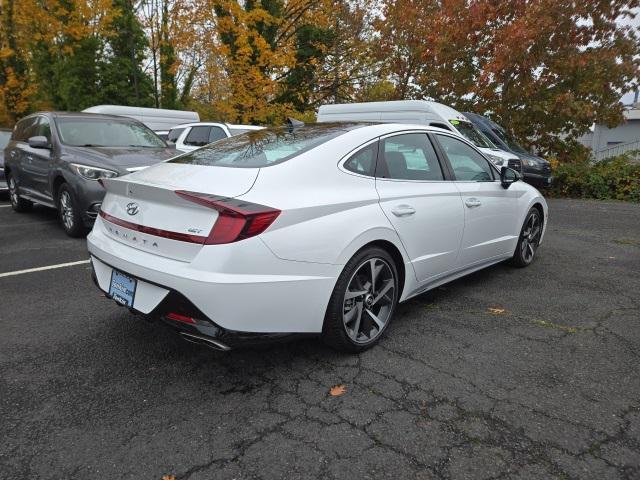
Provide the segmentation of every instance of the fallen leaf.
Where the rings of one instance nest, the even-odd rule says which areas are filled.
[[[176,477],[172,475],[167,475],[163,476],[161,480],[176,480]]]
[[[331,396],[339,396],[345,394],[347,389],[345,385],[340,384],[335,386],[331,388],[329,392]]]
[[[501,308],[488,308],[488,312],[495,315],[501,315],[505,313],[505,309]]]

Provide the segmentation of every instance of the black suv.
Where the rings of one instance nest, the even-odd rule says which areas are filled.
[[[87,233],[97,216],[105,192],[97,180],[103,177],[108,178],[124,175],[170,158],[178,153],[142,123],[125,117],[84,113],[68,113],[42,112],[25,117],[16,124],[9,142],[4,151],[5,163],[4,168],[11,204],[14,210],[19,212],[29,210],[34,203],[58,209],[61,224],[69,236],[81,236]]]
[[[506,130],[502,127],[488,118],[478,114],[465,112],[464,115],[484,134],[501,149],[515,154],[520,158],[522,166],[522,172],[524,181],[537,187],[547,187],[551,185],[552,181],[552,174],[550,162],[540,157],[534,155],[528,152],[514,140]]]

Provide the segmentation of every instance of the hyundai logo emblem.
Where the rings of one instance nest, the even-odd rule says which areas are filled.
[[[137,214],[139,211],[139,205],[136,203],[133,202],[126,205],[126,210],[128,214],[132,216]]]

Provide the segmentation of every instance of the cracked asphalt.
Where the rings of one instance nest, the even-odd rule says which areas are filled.
[[[224,354],[184,342],[164,328],[141,321],[99,294],[91,282],[88,264],[0,278],[0,479],[160,479],[165,475],[181,479],[370,479],[389,478],[446,479],[640,479],[640,205],[551,199],[548,234],[534,264],[525,270],[498,265],[404,303],[379,346],[356,357],[335,353],[313,340]],[[55,222],[55,213],[44,209],[20,215],[0,206],[0,273],[86,259],[85,241],[66,238]],[[346,394],[329,396],[331,386],[345,384]]]

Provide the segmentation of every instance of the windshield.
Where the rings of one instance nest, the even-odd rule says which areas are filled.
[[[240,168],[260,168],[283,162],[320,145],[344,133],[349,129],[347,125],[325,124],[316,124],[296,128],[292,130],[285,128],[274,128],[249,131],[243,134],[220,140],[210,145],[173,159],[168,163],[176,163],[211,166],[218,166]]]
[[[81,117],[83,118],[57,118],[56,123],[62,143],[73,146],[100,147],[127,147],[150,148],[166,148],[166,144],[154,133],[143,125],[124,120]]]
[[[11,136],[11,132],[9,131],[0,131],[0,150],[4,149],[7,145],[9,141]]]
[[[494,128],[493,131],[511,150],[517,153],[527,154],[528,152],[521,146],[506,132],[500,129]]]
[[[474,127],[472,123],[466,121],[454,120],[450,120],[450,123],[466,138],[470,141],[476,146],[482,148],[487,148],[496,149],[497,147],[482,133]]]

